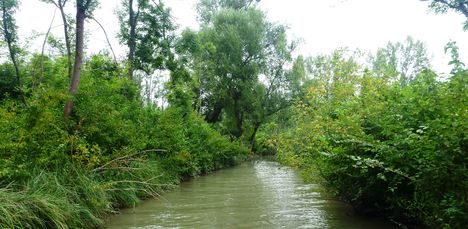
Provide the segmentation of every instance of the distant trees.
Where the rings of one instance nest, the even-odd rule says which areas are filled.
[[[257,3],[261,0],[200,0],[197,5],[196,9],[198,14],[198,20],[203,23],[207,23],[211,21],[213,16],[220,10],[223,9],[246,10],[250,7],[255,5]]]
[[[410,81],[414,79],[416,75],[424,69],[430,68],[430,61],[427,52],[426,45],[422,42],[409,37],[403,42],[389,42],[385,48],[379,48],[375,55],[371,56],[372,70],[382,77],[388,78],[391,80],[398,80],[402,86],[407,85]]]

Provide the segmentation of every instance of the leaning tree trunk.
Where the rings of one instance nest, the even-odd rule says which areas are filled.
[[[76,41],[75,58],[72,78],[70,82],[69,92],[71,96],[77,95],[81,72],[81,68],[83,55],[84,39],[84,23],[86,16],[85,7],[77,7],[76,20]],[[72,100],[67,100],[64,110],[64,117],[67,121],[71,114],[74,105]]]
[[[63,28],[64,30],[65,42],[67,53],[68,77],[70,79],[72,76],[72,66],[71,47],[69,35],[68,30],[68,22],[66,18],[66,15],[64,11],[64,3],[60,1],[59,2],[58,6],[61,14],[62,20],[64,24]]]
[[[253,131],[250,137],[249,136],[249,141],[250,149],[253,151],[255,148],[255,141],[256,135],[261,125],[261,123],[259,122],[255,122]]]

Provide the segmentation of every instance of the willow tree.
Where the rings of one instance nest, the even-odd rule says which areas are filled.
[[[69,91],[70,95],[73,96],[77,94],[78,90],[79,83],[81,75],[81,70],[83,58],[84,46],[84,23],[86,18],[91,18],[94,10],[97,6],[98,2],[97,0],[77,0],[76,5],[76,23],[75,56],[73,70],[73,74],[70,82]],[[72,100],[67,100],[64,110],[64,117],[66,121],[71,114],[74,104]]]
[[[193,46],[193,63],[195,67],[194,76],[198,88],[193,88],[197,97],[195,104],[197,108],[209,123],[217,124],[223,131],[234,139],[246,140],[252,145],[258,130],[263,123],[272,115],[286,107],[290,99],[289,80],[287,68],[292,61],[291,52],[294,46],[286,40],[286,28],[268,21],[265,14],[256,8],[256,1],[240,0],[203,0],[197,7],[202,25],[196,39],[191,32],[185,32],[186,43],[198,42],[199,44]]]
[[[203,50],[200,61],[203,62],[201,71],[200,82],[202,105],[207,121],[211,123],[217,123],[223,119],[230,135],[235,138],[239,138],[245,133],[244,122],[248,112],[253,110],[255,90],[265,55],[265,38],[267,29],[267,25],[264,14],[258,10],[252,9],[246,11],[242,10],[227,9],[221,11],[213,17],[212,25],[203,27],[200,33]]]

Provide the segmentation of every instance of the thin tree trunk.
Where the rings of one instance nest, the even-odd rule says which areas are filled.
[[[53,23],[55,19],[56,14],[56,10],[55,9],[53,16],[53,17],[50,24],[44,39],[41,52],[40,65],[41,68],[40,77],[37,83],[37,85],[39,85],[43,78],[44,68],[44,63],[43,58],[44,56],[45,46],[51,30]],[[33,87],[35,87],[36,86],[36,82],[33,82]],[[33,76],[34,78],[36,77],[34,76]],[[34,73],[33,75],[35,75]]]
[[[136,27],[138,14],[137,12],[136,16],[133,8],[133,0],[129,0],[128,10],[129,16],[129,22],[130,32],[128,42],[129,51],[128,58],[128,75],[129,79],[133,79],[134,69],[134,58],[136,47],[136,39],[135,41],[136,33]]]
[[[113,57],[115,63],[117,64],[117,59],[115,53],[108,37],[108,35],[105,29],[101,23],[96,19],[94,17],[90,18],[93,20],[99,25],[103,32],[106,38],[106,40],[112,53]]]
[[[78,89],[81,73],[81,68],[83,55],[84,43],[84,22],[86,17],[85,8],[78,6],[76,16],[76,40],[75,59],[72,78],[70,83],[69,92],[71,96],[77,95]],[[74,105],[72,100],[68,100],[66,104],[64,110],[64,117],[67,121],[71,114]]]
[[[71,79],[72,75],[72,57],[70,40],[68,30],[68,22],[66,18],[66,15],[64,11],[64,6],[66,2],[67,1],[63,2],[60,0],[59,0],[58,5],[61,15],[64,26],[65,46],[66,44],[67,54],[68,74],[68,78]]]
[[[12,47],[14,46],[13,41],[13,39],[8,27],[8,20],[6,12],[7,10],[5,6],[5,3],[2,4],[3,18],[2,17],[3,25],[3,31],[8,48],[11,60],[13,64],[15,71],[16,81],[18,88],[18,92],[21,99],[26,106],[26,101],[21,88],[22,87],[21,78],[21,77],[18,64],[16,57],[16,47]]]
[[[10,57],[14,66],[15,71],[16,81],[18,88],[19,93],[23,100],[24,100],[23,94],[21,89],[22,85],[20,72],[16,57],[16,52],[14,49],[10,38],[7,38],[7,43],[10,55]],[[8,34],[8,32],[6,28],[5,30],[5,34]],[[8,37],[11,35],[5,35]]]

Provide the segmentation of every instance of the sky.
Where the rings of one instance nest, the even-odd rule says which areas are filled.
[[[464,32],[462,28],[464,17],[454,12],[440,15],[431,12],[428,8],[428,3],[418,0],[269,0],[262,0],[258,6],[266,12],[267,16],[271,21],[284,24],[289,27],[289,34],[291,39],[301,39],[302,43],[295,55],[315,56],[321,54],[327,54],[338,48],[347,47],[353,50],[358,49],[365,52],[374,52],[378,47],[383,47],[390,41],[404,41],[407,36],[423,41],[427,46],[429,55],[432,59],[433,69],[442,74],[450,72],[450,68],[447,64],[451,56],[444,53],[444,45],[452,40],[457,42],[460,49],[462,61],[468,64],[468,31]],[[26,43],[26,38],[31,36],[33,31],[41,36],[30,43],[30,49],[41,50],[42,41],[54,14],[54,6],[35,0],[21,0],[20,8],[16,15],[21,41]],[[116,36],[118,29],[118,22],[115,12],[121,0],[101,0],[100,8],[95,12],[95,17],[105,28],[110,37],[112,45],[118,57],[124,58],[126,49],[120,45]],[[198,29],[195,8],[196,0],[163,0],[164,3],[172,9],[174,19],[179,26],[179,31],[185,28]],[[99,26],[93,21],[88,21],[85,26],[89,34],[88,39],[89,43],[87,53],[96,53],[108,47],[103,33]],[[58,10],[53,24],[52,33],[58,37],[62,36],[62,23]],[[69,4],[67,12],[74,14],[73,4]]]

